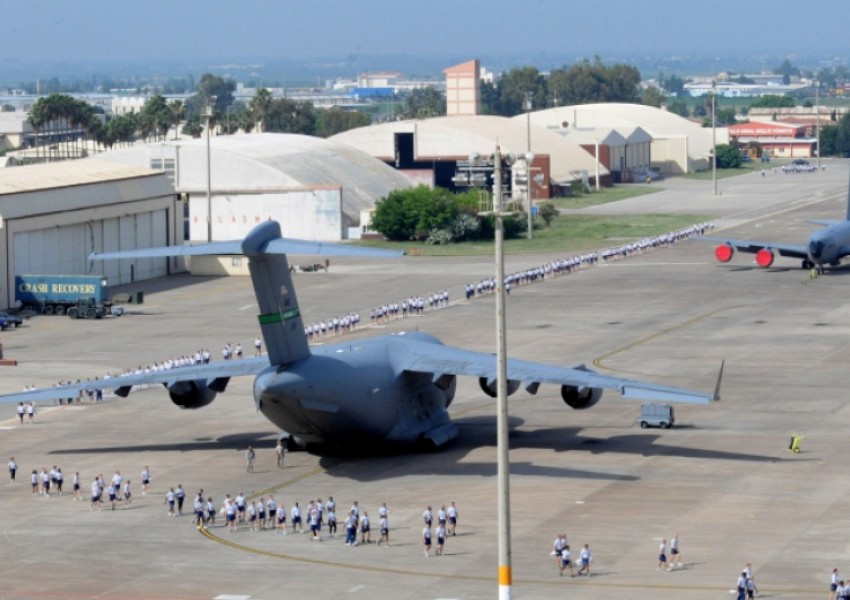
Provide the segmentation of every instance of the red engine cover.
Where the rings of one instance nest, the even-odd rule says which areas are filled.
[[[727,244],[721,244],[715,248],[715,255],[718,261],[724,263],[730,262],[734,254],[734,250],[733,247]]]
[[[763,248],[756,253],[756,261],[759,266],[763,268],[768,268],[773,264],[774,260],[774,254],[772,250],[767,249]]]

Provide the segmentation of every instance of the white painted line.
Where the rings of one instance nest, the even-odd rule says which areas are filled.
[[[223,594],[215,597],[213,600],[249,600],[251,596],[247,595],[237,595]]]
[[[250,305],[246,305],[238,309],[241,311],[243,311],[251,308],[255,306],[255,304],[248,304]]]
[[[356,586],[351,588],[346,591],[349,593],[355,593],[361,590],[366,586],[363,585],[358,585]]]

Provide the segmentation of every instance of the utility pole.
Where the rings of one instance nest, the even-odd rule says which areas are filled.
[[[716,168],[717,164],[716,149],[717,149],[716,136],[716,80],[712,80],[712,109],[711,113],[712,127],[712,170],[713,192],[713,196],[718,196],[717,187],[717,179]]]
[[[207,101],[203,114],[206,118],[206,190],[208,217],[207,216],[208,225],[207,230],[208,242],[213,242],[213,237],[212,231],[213,223],[211,195],[211,162],[210,139],[210,126],[213,114],[213,107],[217,97],[215,96],[210,96]]]

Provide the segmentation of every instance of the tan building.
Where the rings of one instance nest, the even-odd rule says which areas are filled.
[[[6,308],[14,305],[14,281],[16,275],[31,274],[66,275],[104,275],[112,286],[165,275],[178,269],[177,259],[143,259],[95,262],[87,259],[92,252],[120,251],[182,243],[182,208],[165,173],[98,159],[84,159],[46,164],[0,169],[0,307]]]
[[[480,65],[478,60],[472,60],[461,64],[450,67],[444,70],[446,83],[447,116],[466,115],[477,115],[479,104],[479,91]]]

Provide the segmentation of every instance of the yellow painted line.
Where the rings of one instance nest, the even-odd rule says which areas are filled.
[[[360,564],[352,564],[323,559],[319,559],[265,550],[244,545],[221,537],[205,529],[199,529],[202,535],[211,540],[222,544],[232,549],[256,555],[307,564],[386,574],[421,577],[438,577],[445,579],[486,582],[494,580],[492,576],[461,574],[448,574],[444,572],[427,572],[420,569],[400,569]],[[721,592],[726,590],[713,586],[662,584],[647,584],[620,582],[604,582],[598,577],[590,584],[596,587],[602,587],[624,589],[665,589],[685,591],[704,591]],[[498,580],[501,585],[507,579],[507,585],[525,584],[530,585],[561,586],[565,585],[564,579],[560,578],[550,580],[528,579],[515,579],[511,577],[510,567],[500,567]],[[822,593],[820,589],[775,588],[769,589],[761,587],[760,594],[777,593],[804,595],[816,595]],[[582,578],[576,578],[575,583],[583,582]]]
[[[698,322],[713,316],[731,308],[725,307],[702,314],[682,323],[677,324],[645,337],[619,348],[604,354],[593,360],[593,363],[596,367],[616,372],[629,373],[629,371],[609,367],[605,367],[602,363],[613,356],[633,349],[637,347],[659,338],[684,329]]]
[[[313,558],[261,549],[236,542],[218,535],[205,528],[198,528],[199,533],[209,540],[223,545],[231,549],[259,556],[307,564],[394,575],[422,577],[431,577],[438,576],[445,579],[465,581],[486,582],[494,580],[492,576],[465,574],[448,574],[441,572],[427,572],[420,569],[415,570],[346,563],[324,559]],[[622,589],[665,589],[685,591],[701,591],[722,592],[717,586],[697,586],[662,584],[648,584],[600,581],[598,578],[593,580],[592,586]],[[528,585],[559,586],[565,585],[564,579],[560,578],[550,580],[528,579],[513,579],[510,566],[500,566],[497,579],[500,584],[507,579],[507,585],[523,584]],[[261,491],[252,493],[248,500],[277,491],[325,472],[325,468],[320,467]],[[769,590],[762,587],[761,593],[787,594],[813,596],[823,593],[820,589],[773,588]],[[481,408],[477,405],[460,412],[462,414]],[[580,578],[573,581],[580,585]]]

